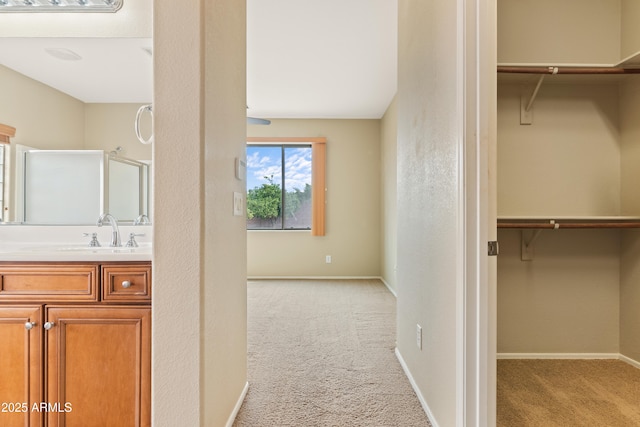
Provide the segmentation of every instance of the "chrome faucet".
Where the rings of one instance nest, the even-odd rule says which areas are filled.
[[[150,224],[150,222],[149,217],[145,214],[141,214],[143,215],[139,215],[134,221],[133,225]]]
[[[112,247],[120,247],[121,245],[120,234],[116,218],[109,214],[105,213],[100,216],[97,222],[97,226],[100,227],[104,224],[105,221],[108,221],[112,228],[112,237],[110,245]]]

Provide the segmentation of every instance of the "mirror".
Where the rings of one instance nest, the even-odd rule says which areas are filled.
[[[122,157],[99,150],[25,150],[22,155],[23,160],[22,171],[17,177],[17,187],[23,190],[17,195],[16,214],[20,222],[26,224],[48,224],[55,225],[92,224],[104,212],[108,212],[121,222],[140,222],[149,218],[148,200],[149,192],[149,166],[144,163]]]
[[[127,167],[137,162],[136,171],[146,169],[145,188],[140,187],[142,180],[129,186],[123,178],[117,186],[137,189],[137,196],[129,193],[128,198],[144,199],[141,193],[151,194],[148,173],[152,157],[152,148],[137,141],[134,126],[136,114],[140,106],[152,103],[153,79],[152,46],[152,0],[142,0],[134,2],[124,2],[122,9],[112,14],[53,14],[41,13],[0,15],[0,122],[15,128],[16,132],[9,145],[0,144],[0,197],[3,224],[24,222],[23,194],[26,187],[20,187],[24,151],[19,146],[40,150],[101,150],[103,159],[114,152],[121,161],[110,168],[111,161],[105,161],[105,171],[123,166],[123,176],[139,177]],[[108,201],[108,191],[117,185],[104,181],[102,205],[106,209],[115,208],[124,202]],[[151,117],[142,117],[141,132],[146,136],[151,134]],[[82,224],[85,220],[69,214],[63,223]],[[133,220],[131,213],[122,213],[126,219],[109,212],[122,222]],[[145,200],[147,216],[150,212],[150,200]],[[95,224],[97,216],[86,223]],[[79,185],[77,179],[70,193]],[[118,191],[117,195],[124,196],[125,191]]]
[[[0,190],[2,205],[2,223],[49,224],[94,224],[101,213],[108,212],[122,222],[131,222],[143,214],[150,218],[149,199],[149,170],[151,159],[151,146],[138,143],[134,124],[137,112],[141,105],[150,103],[152,88],[151,39],[67,40],[18,38],[9,41],[27,52],[35,49],[41,56],[45,46],[63,44],[69,46],[81,56],[88,56],[91,51],[101,52],[114,61],[116,56],[128,55],[137,58],[136,75],[120,75],[124,87],[95,91],[92,87],[102,83],[72,79],[70,88],[64,88],[64,78],[58,77],[52,80],[57,87],[50,86],[41,80],[48,80],[47,76],[41,77],[26,67],[31,76],[21,73],[22,67],[20,63],[11,63],[16,69],[0,65],[0,93],[8,94],[0,103],[0,118],[17,129],[10,145],[2,145]],[[78,205],[60,196],[79,194],[83,184],[89,186],[88,181],[78,178],[88,159],[80,154],[83,149],[88,153],[101,153],[91,166],[93,175],[104,174],[100,188],[93,184],[91,192],[101,201],[97,205],[95,201],[85,208],[93,212],[90,217],[82,213]],[[73,153],[76,158],[39,181],[25,178],[38,163],[36,170],[44,171],[46,161],[33,163],[30,168],[24,166],[57,151]],[[151,133],[151,115],[142,115],[139,129],[144,136]],[[10,62],[12,54],[0,46],[0,64]],[[65,171],[76,178],[63,179],[60,171]],[[80,100],[69,93],[81,96],[88,101]],[[51,58],[54,64],[65,60]],[[117,175],[121,177],[118,182],[111,182]],[[131,81],[139,85],[131,88]],[[88,201],[88,187],[84,197]],[[48,188],[47,192],[37,190]]]

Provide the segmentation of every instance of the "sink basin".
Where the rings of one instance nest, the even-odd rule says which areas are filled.
[[[108,247],[112,234],[110,229],[86,225],[72,226],[42,226],[23,225],[19,227],[8,226],[0,228],[0,263],[8,261],[25,262],[67,262],[149,261],[153,260],[153,226],[135,226],[123,225],[120,229],[120,236],[124,246],[127,242],[131,233],[135,233],[139,246],[135,248],[120,247],[116,248]],[[97,238],[103,246],[94,248],[88,246],[94,232],[97,233]]]

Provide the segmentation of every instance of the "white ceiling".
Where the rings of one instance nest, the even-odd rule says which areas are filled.
[[[147,38],[37,38],[3,38],[0,42],[0,64],[57,89],[84,102],[91,103],[151,103],[153,84],[152,79],[153,71],[152,58],[149,52],[144,50],[152,48],[152,40]],[[62,60],[49,55],[45,49],[58,48],[68,49],[83,57],[79,60]]]
[[[397,61],[397,0],[247,0],[247,101],[250,115],[261,117],[279,118],[381,118],[396,91]]]
[[[397,0],[247,0],[247,102],[250,116],[273,118],[381,118],[396,91],[397,68]],[[149,103],[152,99],[152,59],[147,51],[153,46],[149,38],[2,38],[0,42],[0,64],[40,81],[85,102],[109,103],[116,102]],[[45,48],[68,48],[83,57],[77,61],[65,61],[49,56]]]

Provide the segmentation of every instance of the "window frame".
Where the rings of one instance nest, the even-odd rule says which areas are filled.
[[[325,198],[326,188],[326,138],[322,137],[247,137],[246,140],[247,145],[286,146],[306,146],[311,145],[312,153],[312,209],[311,232],[312,236],[325,236],[325,208],[326,202]],[[306,229],[287,229],[282,228],[271,230],[263,230],[268,231],[304,230]],[[254,228],[250,231],[256,231]]]

